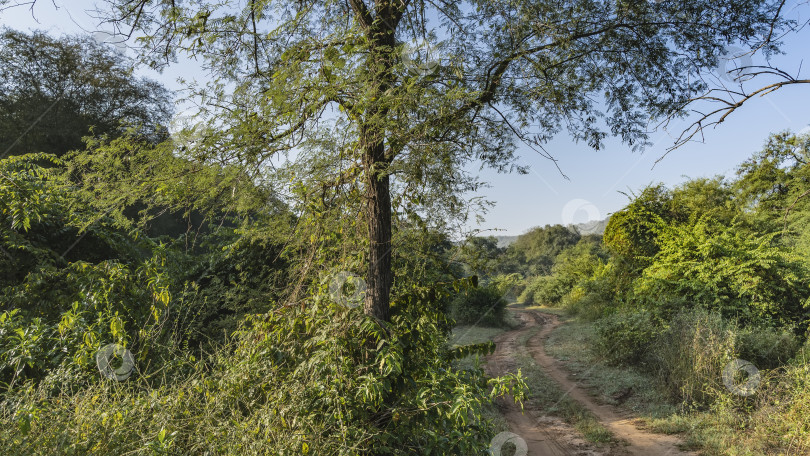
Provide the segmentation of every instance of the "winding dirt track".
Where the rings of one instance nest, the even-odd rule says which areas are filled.
[[[528,448],[528,456],[681,456],[695,454],[679,450],[677,445],[679,441],[676,437],[650,433],[636,427],[627,416],[613,406],[598,403],[575,381],[570,380],[567,373],[559,363],[545,352],[544,345],[551,331],[561,324],[556,316],[531,310],[516,310],[517,315],[523,323],[519,328],[502,334],[495,338],[496,352],[487,358],[487,371],[491,376],[516,371],[515,355],[522,353],[530,355],[550,378],[558,383],[563,391],[590,411],[624,445],[598,446],[583,441],[572,427],[552,417],[545,416],[542,410],[530,410],[528,403],[523,413],[511,399],[499,401],[498,405],[513,432],[524,439]],[[540,331],[528,339],[525,346],[521,346],[520,340],[525,334],[539,326],[543,327]]]

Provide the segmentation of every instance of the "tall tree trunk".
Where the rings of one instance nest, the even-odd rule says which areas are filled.
[[[392,259],[392,208],[388,168],[392,159],[386,152],[385,143],[386,129],[382,120],[388,116],[389,107],[383,102],[372,102],[366,112],[364,123],[360,129],[360,143],[362,148],[365,177],[366,216],[368,225],[369,249],[366,297],[364,308],[366,314],[386,322],[390,317],[390,294],[393,282]],[[393,84],[394,78],[392,71],[395,61],[394,51],[396,43],[395,31],[401,12],[393,8],[391,1],[378,0],[374,2],[376,17],[372,16],[362,0],[352,2],[360,20],[365,26],[372,45],[369,54],[369,67],[372,71],[374,87],[372,100],[380,100]]]
[[[364,152],[364,167],[366,171],[366,201],[367,219],[370,245],[369,254],[369,267],[367,277],[367,291],[364,309],[366,314],[385,321],[389,320],[390,298],[390,293],[393,281],[393,274],[391,265],[392,247],[392,220],[390,188],[390,179],[387,173],[388,162],[385,156],[384,143],[379,139],[375,139],[372,144],[366,145]]]

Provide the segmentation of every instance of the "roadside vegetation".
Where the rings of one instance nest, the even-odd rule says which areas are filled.
[[[574,227],[549,226],[531,231],[500,252],[496,275],[520,274],[517,302],[565,312],[576,319],[559,330],[548,345],[551,353],[569,363],[569,368],[583,376],[604,401],[633,409],[651,428],[660,432],[684,432],[689,445],[710,454],[804,454],[810,452],[810,429],[805,421],[810,412],[810,375],[808,333],[810,321],[810,212],[810,137],[786,132],[772,135],[761,150],[739,166],[734,177],[692,179],[674,188],[652,185],[631,196],[627,206],[611,216],[603,236],[579,235]]]

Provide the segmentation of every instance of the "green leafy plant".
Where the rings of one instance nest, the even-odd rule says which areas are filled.
[[[450,314],[457,324],[471,324],[485,326],[500,326],[504,325],[504,316],[507,303],[503,293],[496,286],[482,286],[460,292],[453,300],[450,306]]]

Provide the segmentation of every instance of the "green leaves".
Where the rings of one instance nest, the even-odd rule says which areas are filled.
[[[485,356],[494,353],[496,347],[494,343],[490,341],[485,343],[473,344],[455,347],[448,352],[447,356],[451,359],[462,359],[468,356],[476,355]]]
[[[27,33],[4,29],[0,34],[0,58],[5,64],[0,69],[0,152],[16,155],[44,152],[61,157],[69,151],[83,148],[82,138],[90,134],[117,136],[122,130],[122,126],[135,126],[143,137],[153,142],[160,141],[160,132],[155,130],[154,126],[168,121],[171,105],[168,91],[153,81],[132,76],[134,63],[108,46],[97,42],[90,35],[53,38],[42,32]],[[123,35],[117,35],[112,39],[124,41]]]
[[[727,317],[734,316],[748,322],[754,321],[787,324],[803,314],[803,304],[809,294],[810,272],[798,258],[776,242],[775,234],[757,235],[734,229],[715,227],[702,221],[694,226],[672,226],[663,233],[660,251],[635,285],[634,294],[647,303],[674,300],[678,297],[686,297],[689,306],[704,306],[721,311]]]
[[[659,185],[646,188],[625,208],[612,216],[605,233],[605,243],[613,254],[610,263],[613,275],[618,278],[617,298],[636,307],[654,310],[660,316],[671,316],[682,308],[704,307],[745,325],[786,326],[807,324],[806,307],[810,293],[810,265],[803,256],[805,232],[799,221],[807,218],[807,202],[800,197],[806,188],[807,152],[804,146],[808,139],[783,133],[771,137],[763,150],[740,166],[737,179],[729,183],[721,177],[710,179],[693,179],[671,190]]]
[[[28,232],[31,228],[31,222],[40,223],[47,217],[53,216],[57,205],[65,203],[65,195],[64,190],[53,188],[57,185],[50,184],[47,179],[52,178],[53,172],[41,166],[37,163],[47,163],[58,166],[63,163],[52,155],[39,153],[18,156],[0,160],[0,217],[11,230]]]
[[[430,293],[421,289],[403,298],[411,302],[395,302],[396,313],[389,324],[357,313],[340,311],[315,299],[303,308],[293,308],[250,319],[238,334],[239,345],[233,363],[246,363],[245,368],[250,373],[244,384],[259,380],[272,383],[274,387],[267,399],[277,411],[273,433],[321,436],[305,441],[313,453],[328,454],[350,446],[359,451],[366,449],[375,454],[439,453],[474,454],[483,450],[488,442],[489,426],[481,415],[481,406],[496,396],[510,393],[522,398],[519,377],[499,379],[488,384],[480,369],[456,370],[453,360],[466,354],[492,352],[491,343],[452,350],[446,347],[446,334],[439,323],[446,318],[435,310],[435,303],[429,301]],[[282,363],[262,352],[280,350],[290,355]],[[287,416],[283,430],[278,420]],[[289,447],[291,441],[287,436],[282,443]],[[294,422],[288,419],[293,416],[300,418]]]

